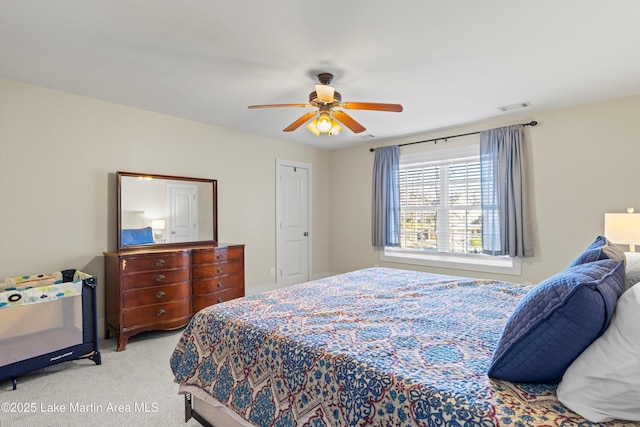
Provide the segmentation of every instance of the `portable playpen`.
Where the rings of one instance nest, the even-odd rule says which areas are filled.
[[[17,386],[17,378],[27,373],[66,361],[87,358],[100,366],[101,358],[98,343],[96,309],[96,294],[97,278],[73,269],[68,269],[49,274],[8,278],[0,282],[0,381],[12,380],[14,390]]]

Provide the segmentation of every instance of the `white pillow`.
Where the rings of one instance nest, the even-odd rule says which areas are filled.
[[[640,281],[640,252],[625,252],[626,259],[625,278],[625,290],[629,288]]]
[[[597,339],[576,358],[566,371],[557,389],[557,398],[566,406],[590,421],[595,422],[603,422],[618,419],[633,421],[640,421],[640,282],[622,294],[619,299],[610,325],[601,337]]]

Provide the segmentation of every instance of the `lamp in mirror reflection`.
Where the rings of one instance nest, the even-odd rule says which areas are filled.
[[[605,213],[605,222],[604,229],[605,237],[613,243],[616,244],[620,244],[629,245],[629,252],[635,252],[635,245],[640,243],[640,213],[634,213],[634,207],[629,207],[626,213]]]
[[[151,227],[153,231],[154,239],[157,242],[162,241],[164,238],[164,233],[166,225],[165,220],[163,219],[156,219],[151,221]]]

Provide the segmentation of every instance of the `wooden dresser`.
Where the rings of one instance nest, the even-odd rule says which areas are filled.
[[[153,330],[171,330],[185,326],[196,312],[208,306],[244,296],[244,245],[228,244],[165,249],[131,250],[105,253],[106,291],[106,335],[108,339],[113,335],[117,337],[117,351],[125,350],[129,338],[141,332]]]

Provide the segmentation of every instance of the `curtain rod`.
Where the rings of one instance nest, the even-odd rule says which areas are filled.
[[[480,131],[473,132],[455,135],[443,137],[424,140],[413,142],[408,143],[398,144],[399,147],[404,146],[422,143],[431,142],[436,142],[440,140],[444,140],[446,142],[447,139],[454,138],[471,135],[478,134],[481,132]],[[520,124],[523,126],[535,126],[539,123],[536,121],[529,122]],[[369,152],[374,152],[376,148],[370,148]]]

